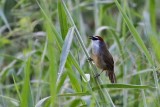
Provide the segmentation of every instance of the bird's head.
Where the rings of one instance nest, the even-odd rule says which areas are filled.
[[[103,39],[99,36],[89,36],[89,39],[93,40],[91,41],[103,42]]]
[[[106,45],[105,44],[105,43],[103,39],[99,36],[91,36],[89,37],[92,41],[92,48],[94,53],[99,53],[100,50],[101,52],[101,47]]]

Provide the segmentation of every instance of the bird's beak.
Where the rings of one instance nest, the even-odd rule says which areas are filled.
[[[93,36],[89,36],[89,39],[93,39]]]

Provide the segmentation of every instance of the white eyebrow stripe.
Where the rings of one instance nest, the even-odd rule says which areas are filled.
[[[99,39],[98,37],[94,37],[94,38]]]

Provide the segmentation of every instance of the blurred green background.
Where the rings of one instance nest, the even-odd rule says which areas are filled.
[[[1,0],[0,3],[0,107],[116,107],[160,107],[160,33],[160,13],[159,0]],[[112,85],[103,72],[99,78],[94,78],[95,73],[100,73],[101,70],[95,67],[95,65],[87,60],[90,56],[91,52],[91,41],[87,38],[92,35],[99,35],[104,39],[110,51],[114,58],[115,66],[114,70],[117,78],[117,83]],[[90,74],[90,81],[85,82],[85,74]]]

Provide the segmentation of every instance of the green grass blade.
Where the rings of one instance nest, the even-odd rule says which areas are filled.
[[[30,66],[31,58],[29,57],[26,62],[25,68],[24,71],[25,75],[24,79],[23,88],[21,95],[22,96],[21,107],[34,107],[34,104],[31,91],[30,82]]]
[[[148,88],[152,89],[155,89],[155,87],[153,87],[145,85],[140,85],[126,84],[104,84],[100,86],[103,88],[107,88],[122,89],[150,89]],[[85,92],[83,92],[73,93],[61,94],[57,96],[83,96],[90,95],[89,91]],[[100,88],[96,87],[93,87],[93,90],[97,90]]]
[[[59,93],[62,86],[67,77],[67,72],[64,72],[61,77],[58,83],[57,88],[57,93]]]
[[[36,107],[42,107],[43,103],[47,100],[51,98],[50,95],[49,97],[41,98],[43,99],[39,100],[35,106]]]
[[[73,96],[86,96],[91,94],[88,92],[80,92],[76,93],[71,93],[61,94],[57,96],[66,96],[64,97]]]
[[[155,54],[158,61],[160,62],[160,49],[159,51],[160,43],[158,37],[153,34],[150,34],[150,38],[149,36],[152,46],[153,50]]]
[[[45,27],[46,29],[48,41],[48,46],[47,50],[49,61],[49,73],[50,87],[51,101],[51,105],[54,106],[56,98],[56,89],[57,73],[57,56],[56,52],[57,53],[55,48],[50,44],[55,44],[55,42],[53,38],[53,33],[51,29],[50,25],[47,21],[46,23],[46,27]]]
[[[66,6],[66,5],[63,0],[62,1],[62,3],[66,12],[68,17],[70,18],[68,19],[72,22],[71,23],[75,29],[75,31],[77,35],[78,41],[79,39],[80,44],[83,49],[83,50],[86,55],[88,59],[89,57],[89,55],[85,46],[79,32],[73,20],[71,15]]]
[[[11,28],[6,17],[5,16],[5,15],[1,7],[0,8],[0,16],[1,18],[4,22],[9,30],[10,32],[11,30]]]
[[[57,79],[57,83],[58,82],[63,72],[64,67],[69,53],[70,52],[70,48],[72,43],[72,41],[74,34],[74,27],[70,28],[65,39],[62,49],[60,61],[59,70],[58,72],[59,74]]]
[[[75,76],[75,71],[72,70],[72,66],[69,64],[67,64],[67,69],[68,67],[67,73],[70,79],[71,84],[74,90],[76,90],[76,92],[81,92],[82,90],[81,91],[81,86],[78,80],[76,74]]]
[[[13,105],[18,106],[19,106],[19,103],[21,103],[17,100],[13,98],[1,95],[0,96],[0,97],[6,99],[6,100],[11,102]]]
[[[83,105],[79,106],[81,102],[81,99],[79,97],[78,99],[74,99],[69,105],[69,107],[79,107],[77,106],[81,107],[86,107],[86,105],[84,106]]]
[[[60,25],[62,37],[64,40],[66,35],[67,35],[68,27],[67,19],[64,9],[62,5],[61,0],[58,0],[58,13]]]
[[[126,77],[129,78],[132,76],[135,76],[140,74],[152,72],[154,69],[153,69],[149,68],[147,69],[141,70],[137,72],[131,74]],[[155,68],[156,71],[160,69],[159,67],[157,68]]]
[[[69,62],[73,62],[72,63],[76,68],[82,77],[86,80],[87,80],[87,79],[83,71],[80,67],[78,63],[75,59],[73,55],[70,53],[68,59]]]
[[[13,82],[14,80],[14,85],[16,89],[18,96],[20,100],[21,102],[22,100],[21,95],[18,88],[17,83],[16,83],[14,75],[12,73]]]
[[[45,43],[41,57],[40,62],[39,61],[37,72],[38,70],[38,80],[41,80],[43,76],[43,72],[44,68],[43,61],[44,63],[47,51],[47,49],[48,41],[46,37]],[[39,81],[37,84],[37,89],[36,93],[37,91],[36,98],[36,102],[39,100],[42,94],[42,91],[41,84]]]
[[[4,54],[0,54],[0,57],[5,57],[12,60],[16,60],[21,62],[25,62],[21,59],[10,55]]]
[[[120,89],[128,89],[126,88],[135,89],[146,89],[150,88],[155,89],[155,87],[153,87],[145,85],[140,85],[126,84],[104,84],[100,86],[103,88],[112,88],[117,89],[115,88]],[[99,88],[97,87],[93,87],[93,90],[97,90]]]
[[[150,17],[151,27],[154,32],[156,32],[156,1],[154,0],[149,0],[149,9]]]

